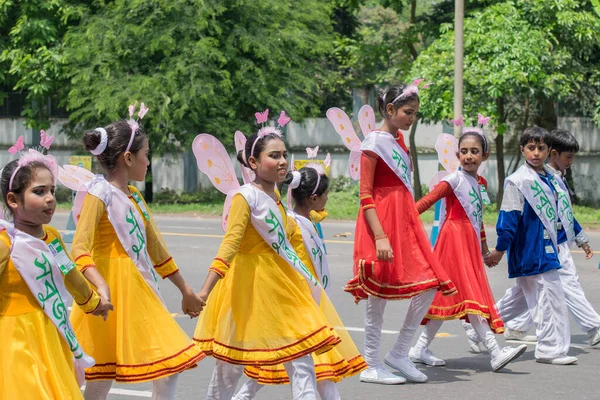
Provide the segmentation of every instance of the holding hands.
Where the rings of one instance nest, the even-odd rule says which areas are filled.
[[[493,267],[497,265],[498,265],[504,254],[504,252],[501,252],[497,250],[493,250],[484,257],[484,263],[489,267]]]

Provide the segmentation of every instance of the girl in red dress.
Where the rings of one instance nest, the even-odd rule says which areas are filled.
[[[415,382],[427,382],[427,376],[420,372],[409,359],[410,343],[437,290],[446,295],[454,294],[456,290],[433,254],[429,240],[416,209],[412,191],[411,164],[401,130],[408,130],[415,120],[419,106],[418,89],[419,80],[409,86],[395,85],[378,98],[378,108],[385,120],[382,128],[367,135],[361,146],[360,195],[361,205],[356,226],[354,246],[354,277],[344,289],[354,296],[356,302],[367,298],[365,321],[365,346],[364,357],[368,367],[361,375],[361,381],[382,384],[399,384],[409,380]],[[380,358],[380,345],[383,314],[387,301],[412,298],[407,315],[394,347],[385,357],[385,363],[406,378],[397,375],[384,368]]]
[[[503,333],[504,325],[497,311],[483,263],[482,248],[484,253],[488,253],[482,221],[484,203],[481,187],[486,187],[487,183],[477,172],[479,167],[489,156],[487,139],[478,128],[468,128],[458,141],[458,156],[461,166],[459,170],[447,176],[437,185],[433,191],[417,202],[417,211],[422,214],[440,199],[446,199],[446,214],[434,252],[444,263],[447,272],[458,289],[458,294],[449,298],[437,294],[425,318],[426,327],[415,346],[409,353],[412,361],[433,366],[445,365],[445,361],[434,356],[428,347],[441,327],[443,321],[462,318],[468,319],[484,343],[491,357],[492,370],[497,371],[520,356],[526,349],[526,344],[515,348],[507,347],[501,348],[495,338],[494,333]]]

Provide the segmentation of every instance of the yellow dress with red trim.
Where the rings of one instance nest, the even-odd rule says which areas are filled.
[[[72,247],[72,255],[79,269],[96,268],[109,285],[114,309],[106,321],[88,316],[74,309],[71,317],[72,325],[80,343],[86,352],[96,360],[96,365],[86,370],[86,380],[115,380],[119,382],[138,382],[149,381],[175,374],[194,367],[205,355],[181,328],[161,300],[147,283],[123,247],[109,219],[104,202],[89,193],[85,198]],[[147,250],[156,271],[163,279],[179,270],[170,255],[152,218],[145,220],[147,239]],[[130,191],[144,199],[135,187],[129,186]],[[130,195],[130,199],[142,216],[142,211]]]
[[[369,295],[389,300],[405,299],[436,288],[445,296],[456,294],[456,289],[432,251],[430,242],[416,209],[412,194],[396,174],[373,152],[362,152],[360,168],[360,198],[361,204],[355,229],[353,278],[347,283],[345,290],[353,295],[356,302],[366,299]],[[375,209],[384,232],[387,236],[393,251],[393,259],[389,261],[378,260],[374,236],[365,217],[365,210]],[[408,152],[402,135],[399,131],[398,145]]]
[[[0,235],[0,364],[3,368],[0,374],[0,400],[63,399],[84,399],[77,382],[72,352],[54,324],[47,316],[10,258],[11,240],[4,230]],[[77,269],[73,269],[64,277],[65,285],[78,305],[72,308],[91,313],[98,306],[100,298]],[[48,244],[58,238],[65,249],[66,248],[59,234],[53,227],[43,226],[45,234],[42,240]]]
[[[446,217],[433,251],[447,267],[446,271],[458,289],[458,294],[451,297],[444,297],[437,293],[424,319],[424,324],[431,319],[439,320],[468,319],[469,314],[478,315],[487,320],[491,330],[498,334],[504,332],[504,325],[495,306],[495,301],[487,277],[483,261],[480,241],[463,207],[448,182],[443,181],[438,184],[434,190],[417,202],[417,208],[420,214],[428,209],[441,199],[446,198]],[[481,232],[481,242],[486,240],[485,231],[482,223]],[[487,182],[480,176],[477,182],[487,187]]]
[[[325,353],[312,355],[317,380],[330,380],[337,382],[354,375],[367,368],[367,365],[342,322],[339,316],[327,294],[323,290],[320,306],[330,325],[334,327],[341,340],[333,349]],[[289,384],[289,378],[283,365],[258,367],[250,366],[245,368],[245,372],[248,377],[255,379],[261,384]],[[314,277],[319,277],[303,241],[300,227],[296,224],[295,232],[290,239],[291,245],[295,248],[298,255]],[[320,221],[327,215],[324,211],[319,213],[311,213],[311,217],[317,217]]]
[[[196,328],[194,338],[205,352],[220,360],[233,364],[258,366],[275,365],[293,360],[314,352],[320,353],[328,351],[341,340],[313,298],[308,285],[304,278],[270,247],[251,224],[251,209],[242,194],[236,194],[233,198],[229,216],[227,231],[217,254],[209,269],[222,277],[211,292]],[[292,236],[296,230],[295,222],[288,217],[279,200],[278,204],[288,237]]]

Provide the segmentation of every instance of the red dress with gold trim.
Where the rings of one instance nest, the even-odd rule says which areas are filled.
[[[452,295],[457,291],[432,251],[430,242],[416,209],[414,200],[411,193],[397,175],[373,152],[364,152],[361,156],[360,198],[361,204],[355,230],[353,279],[347,283],[345,290],[354,296],[356,302],[366,298],[370,295],[390,300],[409,298],[428,290],[436,289],[445,295]],[[390,262],[377,260],[377,255],[374,237],[363,212],[371,208],[375,208],[384,232],[388,236],[394,256]],[[408,153],[401,133],[397,143]]]
[[[449,298],[437,293],[422,323],[426,323],[430,319],[440,320],[467,319],[469,314],[476,314],[487,320],[492,331],[501,334],[504,330],[504,325],[495,306],[495,301],[487,277],[483,261],[480,241],[469,219],[449,183],[442,181],[437,185],[433,191],[417,202],[417,209],[420,214],[428,209],[442,198],[446,198],[446,218],[433,251],[444,264],[446,271],[458,290],[458,294]],[[485,241],[485,232],[482,223],[481,232],[481,241]],[[478,183],[488,186],[486,180],[479,176]]]

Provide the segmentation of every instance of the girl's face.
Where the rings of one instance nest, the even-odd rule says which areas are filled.
[[[544,163],[549,154],[549,148],[544,142],[539,142],[531,141],[524,146],[521,146],[521,151],[527,162],[529,164],[537,171],[542,171],[544,168]]]
[[[314,199],[312,202],[311,206],[311,210],[320,211],[324,209],[328,199],[329,188],[327,188],[324,193],[319,196],[313,195],[315,196],[311,196],[311,200]]]
[[[413,100],[399,107],[394,111],[394,107],[393,104],[387,104],[387,110],[388,118],[391,129],[392,128],[396,131],[399,129],[403,131],[407,131],[416,120],[417,113],[419,109],[419,103],[417,100]],[[396,132],[391,132],[392,134],[396,134]]]
[[[259,155],[257,159],[250,157],[249,162],[251,167],[256,173],[259,178],[270,183],[280,183],[284,181],[288,171],[288,163],[287,159],[288,155],[287,150],[283,141],[279,139],[272,138],[266,142],[266,144],[263,150]]]
[[[50,223],[56,207],[54,176],[47,168],[37,168],[32,174],[31,182],[23,192],[21,197],[17,196],[11,192],[7,196],[8,205],[13,213],[15,221],[19,221],[22,224],[36,227]]]
[[[149,156],[149,146],[148,139],[144,138],[143,144],[139,151],[135,153],[129,153],[129,155],[125,154],[126,160],[126,164],[129,168],[129,179],[137,181],[144,181],[146,176],[147,170],[150,163],[148,156]]]
[[[460,143],[460,147],[457,156],[459,159],[461,166],[464,171],[473,175],[476,175],[480,165],[484,161],[489,157],[489,153],[483,153],[481,143],[478,139],[473,136],[466,136]]]

